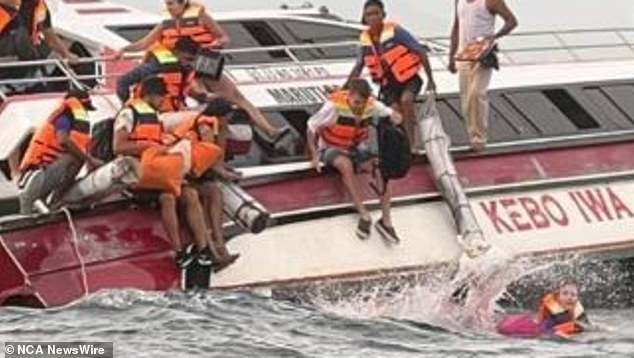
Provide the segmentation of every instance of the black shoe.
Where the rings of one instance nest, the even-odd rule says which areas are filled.
[[[382,218],[376,222],[375,226],[377,230],[384,240],[390,243],[394,244],[398,244],[400,243],[400,239],[397,234],[393,226],[386,226],[383,222]]]
[[[195,257],[194,249],[193,245],[189,245],[184,249],[186,250],[179,250],[176,254],[175,261],[178,267],[182,269],[184,269],[188,267],[193,261]]]
[[[210,266],[213,264],[212,259],[212,255],[211,251],[208,246],[206,248],[200,251],[197,256],[197,261],[200,266]]]
[[[372,222],[371,219],[365,219],[361,218],[358,222],[358,225],[356,230],[356,234],[358,238],[362,240],[366,240],[370,235]]]

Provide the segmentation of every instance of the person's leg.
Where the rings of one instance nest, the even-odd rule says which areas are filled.
[[[459,80],[460,98],[461,110],[465,126],[469,139],[470,143],[473,143],[473,139],[477,130],[472,115],[470,89],[472,86],[472,63],[460,63],[457,65]]]
[[[181,198],[185,207],[185,215],[190,229],[192,233],[195,244],[199,252],[208,247],[208,237],[206,227],[198,194],[195,189],[188,186],[183,186],[180,200]],[[210,248],[214,257],[218,257],[213,247]]]
[[[364,205],[361,197],[357,189],[356,181],[355,179],[353,163],[348,156],[341,154],[332,160],[332,166],[337,169],[341,176],[342,183],[350,195],[354,204],[362,219],[367,220],[371,220],[371,217]]]
[[[400,112],[403,117],[403,124],[407,134],[410,145],[413,151],[417,147],[416,124],[416,117],[414,104],[416,94],[406,89],[401,95],[400,102]]]
[[[222,226],[223,212],[223,195],[217,183],[213,182],[205,182],[201,187],[200,193],[202,198],[203,206],[208,227],[211,229],[211,234],[213,243],[220,254],[226,257],[231,256],[227,249]]]
[[[77,175],[82,166],[81,161],[68,154],[62,154],[52,163],[48,165],[38,172],[34,171],[31,174],[32,178],[26,178],[25,182],[20,185],[22,190],[20,195],[21,209],[21,214],[28,214],[32,213],[34,202],[38,200],[46,201],[47,197],[54,192],[51,202],[54,205],[74,182]]]
[[[492,69],[488,68],[484,68],[478,63],[473,69],[471,87],[469,90],[469,105],[471,112],[471,120],[473,125],[472,132],[472,143],[478,148],[483,149],[487,142],[488,119],[489,113],[489,105],[487,91],[492,74]]]
[[[177,212],[177,200],[174,194],[163,192],[159,195],[159,200],[162,220],[165,230],[174,250],[179,253],[182,249],[182,244],[180,236],[180,231]]]
[[[273,139],[278,134],[279,130],[270,124],[264,115],[248,100],[243,95],[232,81],[225,76],[223,74],[218,81],[205,81],[205,85],[211,91],[218,94],[227,100],[234,103],[246,111],[256,126],[262,130]]]

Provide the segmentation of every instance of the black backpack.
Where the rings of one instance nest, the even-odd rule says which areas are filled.
[[[404,129],[400,126],[396,126],[388,119],[385,118],[380,120],[377,126],[378,152],[378,169],[383,180],[383,194],[389,180],[402,178],[407,175],[411,165],[411,151],[408,137]],[[379,194],[379,190],[374,186],[375,191]]]
[[[92,144],[91,151],[91,155],[105,162],[111,161],[114,157],[114,154],[112,146],[113,142],[114,120],[112,117],[98,122],[92,126],[91,133],[91,138]]]

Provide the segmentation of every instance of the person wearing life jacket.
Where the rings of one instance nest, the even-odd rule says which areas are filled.
[[[166,154],[170,153],[171,148],[165,144],[167,136],[159,119],[157,110],[163,102],[167,90],[164,81],[157,77],[148,77],[141,82],[140,97],[129,101],[116,117],[114,124],[113,149],[115,155],[124,155],[141,158],[146,150],[154,148],[160,153]],[[196,192],[192,187],[182,186],[181,194],[178,198],[173,192],[163,191],[159,193],[159,200],[161,207],[161,215],[166,232],[176,252],[176,262],[181,268],[185,268],[195,260],[202,265],[211,265],[210,254],[207,244],[206,231],[203,215]],[[194,245],[189,245],[186,250],[183,247],[177,211],[177,203],[179,199],[184,205],[187,222],[193,236]]]
[[[193,63],[200,46],[189,38],[183,38],[178,40],[172,50],[162,46],[155,46],[147,55],[144,62],[119,78],[116,91],[118,97],[124,104],[131,97],[138,96],[139,85],[143,79],[149,76],[156,76],[162,79],[167,90],[167,94],[159,108],[159,112],[180,111],[186,107],[185,98],[190,96],[204,102],[210,94],[203,91],[197,91],[198,87],[193,87],[188,84],[193,75]]]
[[[224,149],[219,142],[219,138],[226,129],[226,123],[225,116],[234,110],[232,104],[219,98],[209,102],[201,113],[196,113],[190,116],[172,131],[177,139],[186,138],[192,141],[192,170],[196,166],[197,162],[206,162],[198,171],[193,170],[188,176],[188,183],[198,191],[206,220],[210,239],[209,245],[214,246],[219,257],[214,256],[214,270],[218,271],[231,264],[238,258],[240,254],[230,254],[227,248],[222,227],[223,219],[223,195],[218,185],[218,180],[234,180],[238,178],[235,174],[225,168],[224,157]],[[205,145],[208,149],[199,152],[195,151],[197,145]]]
[[[49,10],[44,0],[0,0],[0,57],[16,56],[21,61],[42,59],[47,57],[52,51],[72,63],[78,60],[78,56],[71,52],[54,31]],[[20,77],[14,73],[10,77]],[[6,71],[1,75],[5,77]]]
[[[363,200],[356,187],[355,180],[354,168],[373,159],[376,155],[369,140],[369,128],[374,118],[388,119],[396,125],[401,124],[402,118],[400,114],[372,97],[369,83],[363,79],[355,78],[348,83],[347,90],[343,90],[332,93],[324,106],[307,121],[307,146],[312,159],[313,166],[320,172],[320,162],[333,167],[340,173],[343,184],[349,193],[360,216],[356,232],[357,236],[361,239],[369,238],[372,222],[371,216],[363,204]],[[392,225],[390,210],[391,191],[388,185],[381,198],[382,216],[377,222],[375,226],[384,239],[397,243],[399,239]]]
[[[422,80],[418,74],[422,67],[428,77],[427,90],[435,91],[436,87],[427,55],[427,50],[404,28],[394,23],[385,21],[386,14],[384,5],[381,0],[367,0],[364,5],[362,23],[368,27],[360,34],[360,54],[355,65],[348,78],[348,82],[352,79],[360,76],[364,67],[368,69],[373,82],[377,83],[380,87],[379,99],[387,105],[398,111],[403,115],[405,128],[411,143],[415,144],[415,111],[414,102],[422,87]]]
[[[173,48],[178,40],[184,38],[192,38],[202,49],[220,50],[228,45],[230,40],[227,34],[212,18],[201,4],[190,0],[165,0],[164,20],[158,24],[143,38],[122,48],[114,54],[114,59],[120,58],[125,52],[150,51],[154,46],[161,45],[169,49]],[[225,74],[220,74],[218,78],[211,78],[199,77],[196,82],[203,88],[222,97],[247,111],[253,123],[265,133],[271,142],[276,143],[291,132],[288,128],[276,128],[268,120],[239,90],[235,84]]]
[[[33,136],[23,157],[19,169],[21,175],[18,185],[21,189],[20,198],[20,210],[22,214],[31,214],[36,201],[46,202],[49,195],[53,192],[52,205],[56,202],[74,182],[77,175],[84,163],[92,170],[102,164],[99,160],[91,156],[89,150],[90,142],[90,124],[87,112],[95,109],[87,92],[72,89],[45,122],[41,124]]]
[[[589,325],[589,321],[582,305],[579,299],[578,287],[576,283],[572,281],[564,281],[556,291],[546,294],[541,300],[537,315],[537,323],[540,324],[542,331],[545,333],[563,337],[568,337],[583,332],[585,328]]]

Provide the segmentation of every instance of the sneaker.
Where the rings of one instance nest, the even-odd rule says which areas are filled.
[[[372,222],[371,219],[365,219],[361,218],[358,222],[358,225],[356,230],[356,234],[358,238],[362,240],[366,240],[370,235]]]
[[[184,269],[186,268],[193,262],[194,258],[194,247],[193,245],[189,245],[184,249],[186,250],[180,250],[176,253],[175,260],[176,263],[179,268]]]
[[[400,243],[400,239],[397,234],[393,226],[386,226],[383,222],[382,218],[376,222],[375,226],[377,230],[384,240],[390,243],[394,244],[398,244]]]
[[[197,261],[200,266],[211,266],[213,263],[211,257],[212,259],[212,254],[210,249],[208,248],[210,247],[206,247],[198,253],[197,257]]]

